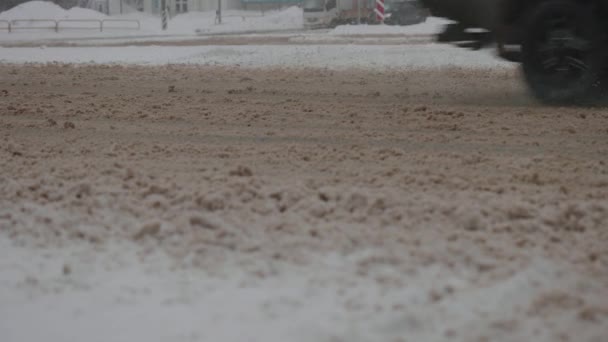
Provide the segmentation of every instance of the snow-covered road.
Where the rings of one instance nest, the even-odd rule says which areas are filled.
[[[529,97],[515,70],[451,68],[390,71],[184,66],[160,67],[52,64],[48,65],[0,65],[0,341],[5,342],[127,341],[394,342],[522,342],[605,342],[608,335],[608,171],[608,111],[600,108],[544,108]]]
[[[293,8],[261,18],[229,18],[224,26],[214,25],[214,13],[194,13],[175,17],[166,33],[158,29],[158,18],[142,17],[142,32],[86,33],[78,32],[0,33],[0,116],[0,342],[140,342],[190,341],[195,342],[405,342],[608,342],[608,139],[608,110],[601,108],[544,108],[529,95],[514,64],[496,59],[491,49],[476,52],[428,42],[444,21],[436,18],[415,27],[347,26],[320,32],[216,36],[251,29],[301,29],[301,9]],[[49,14],[57,18],[102,15],[37,2],[0,14],[0,20]]]

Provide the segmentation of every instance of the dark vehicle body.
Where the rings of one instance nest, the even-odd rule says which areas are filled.
[[[405,1],[385,1],[385,13],[386,17],[383,23],[390,25],[410,25],[425,22],[429,14],[428,9],[423,6],[419,0],[409,0]]]
[[[432,15],[455,20],[454,24],[448,25],[438,38],[439,42],[451,42],[463,47],[478,49],[492,43],[496,44],[499,56],[510,61],[521,63],[525,79],[535,95],[542,100],[551,103],[568,103],[585,101],[603,96],[606,80],[606,70],[608,66],[608,0],[421,0],[430,10]]]

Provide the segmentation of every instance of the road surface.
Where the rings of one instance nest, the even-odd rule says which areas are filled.
[[[0,65],[0,268],[0,329],[4,341],[126,340],[325,341],[607,341],[608,330],[608,109],[599,108],[547,108],[536,103],[527,93],[514,69],[410,69],[397,72],[311,69],[207,67],[72,66],[59,64],[40,66]]]

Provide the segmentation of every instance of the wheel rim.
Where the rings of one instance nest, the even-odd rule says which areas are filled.
[[[534,62],[538,71],[543,75],[557,82],[566,82],[576,80],[583,76],[591,68],[589,57],[592,51],[592,39],[586,22],[581,18],[580,14],[570,8],[555,8],[545,13],[539,20],[539,29],[534,40],[536,51]]]

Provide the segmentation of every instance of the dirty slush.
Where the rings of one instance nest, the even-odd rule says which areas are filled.
[[[91,256],[111,244],[128,245],[143,262],[160,252],[170,260],[167,272],[190,271],[221,279],[226,269],[242,273],[249,285],[298,273],[311,290],[276,315],[295,318],[322,293],[334,294],[334,327],[298,331],[290,340],[347,341],[607,341],[608,333],[608,109],[542,108],[530,98],[514,70],[414,69],[401,72],[382,72],[281,69],[247,70],[232,68],[174,66],[160,67],[72,66],[55,64],[36,66],[0,65],[0,236],[18,248],[33,251],[87,245]],[[64,276],[77,277],[78,259],[60,269]],[[377,292],[363,296],[356,290],[358,283],[372,284]],[[42,291],[44,280],[30,281],[23,291]],[[259,315],[273,315],[261,309]]]

